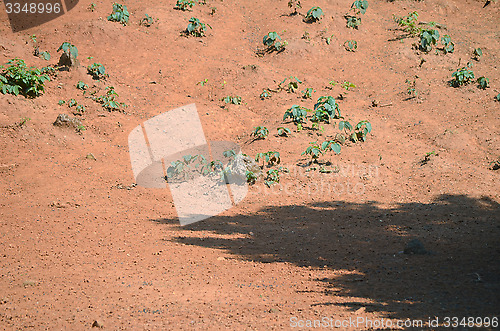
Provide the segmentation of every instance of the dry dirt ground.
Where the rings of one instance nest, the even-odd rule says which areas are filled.
[[[57,49],[65,40],[78,47],[80,66],[53,76],[43,95],[33,99],[0,94],[0,330],[83,330],[98,326],[112,330],[211,329],[303,329],[316,320],[339,329],[397,329],[397,321],[459,318],[500,318],[500,173],[489,164],[500,156],[500,103],[494,99],[500,92],[500,3],[473,0],[371,1],[358,30],[346,28],[345,15],[352,1],[302,1],[301,15],[292,15],[286,1],[208,0],[186,12],[173,9],[175,1],[125,0],[131,17],[128,26],[106,20],[112,9],[112,1],[95,1],[95,11],[88,10],[91,1],[83,0],[66,15],[35,28],[13,34],[3,7],[0,16],[0,63],[18,56],[37,68],[58,63]],[[196,104],[207,140],[236,142],[249,157],[261,152],[278,151],[290,174],[282,174],[280,184],[268,188],[260,179],[241,203],[217,216],[181,228],[169,189],[135,188],[128,147],[128,135],[134,127],[157,115],[192,102]],[[337,166],[338,173],[311,172],[307,157],[301,154],[311,142],[329,140],[337,131],[338,120],[318,131],[308,127],[298,133],[294,124],[282,122],[284,112],[294,104],[310,108],[321,95],[337,97],[343,115],[352,122],[368,119],[374,128],[365,142],[347,142],[338,156],[331,152],[319,159]],[[455,53],[423,52],[413,47],[419,38],[398,38],[405,34],[392,18],[418,10],[420,21],[440,23],[455,44]],[[74,87],[80,79],[101,92],[112,85],[127,106],[123,112],[105,110]],[[71,114],[74,109],[57,103],[73,98],[87,109],[79,118],[87,130],[80,133],[52,125],[59,113]],[[488,76],[491,87],[483,90],[474,83],[458,88],[450,87],[451,73],[471,60],[476,77]],[[264,35],[274,30],[289,42],[285,52],[257,56]],[[295,93],[280,92],[263,101],[259,96],[264,88],[275,89],[279,81],[294,75],[303,82]],[[183,33],[191,16],[211,25],[204,38],[186,37]],[[95,62],[103,64],[110,78],[97,82],[87,74],[86,67]],[[311,6],[320,6],[326,15],[317,23],[303,23],[303,16]],[[406,243],[418,238],[430,254],[419,255],[403,254]],[[40,50],[53,54],[49,62],[33,55],[29,36],[35,34]],[[251,130],[261,124],[271,131],[267,139],[252,141]],[[231,94],[242,96],[242,105],[225,105],[220,99]],[[149,27],[138,25],[145,13],[159,20]],[[356,84],[348,91],[328,84],[331,80]],[[409,99],[406,80],[414,81],[418,97]],[[347,52],[343,46],[345,40],[357,40],[357,52]],[[278,137],[275,130],[282,125],[293,130],[289,137]],[[312,99],[302,99],[300,90],[314,88]],[[470,58],[476,46],[484,51],[478,62]],[[367,322],[358,325],[337,323],[352,320]],[[438,329],[427,324],[413,329]],[[463,323],[455,329],[472,329]]]

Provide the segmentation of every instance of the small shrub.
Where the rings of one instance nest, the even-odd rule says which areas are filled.
[[[251,185],[255,184],[258,178],[256,174],[254,172],[247,170],[246,171],[246,177],[247,183],[249,183]]]
[[[186,30],[188,34],[197,37],[204,37],[207,29],[207,25],[211,30],[213,28],[208,24],[203,23],[197,18],[192,17],[189,21],[189,23]]]
[[[87,72],[94,78],[92,79],[98,80],[103,79],[109,76],[109,75],[105,73],[105,68],[102,64],[98,63],[95,63],[87,67]]]
[[[196,1],[192,0],[177,0],[176,4],[174,8],[175,9],[179,10],[186,11],[192,8],[196,3]]]
[[[317,6],[315,6],[308,10],[308,11],[305,17],[305,21],[310,22],[315,22],[319,20],[320,20],[324,13],[323,12],[321,8]]]
[[[51,80],[47,74],[43,74],[40,69],[33,67],[28,68],[23,60],[15,57],[7,62],[6,66],[0,66],[0,89],[3,94],[13,94],[17,96],[20,94],[26,97],[36,97],[43,93],[45,87],[44,83]]]
[[[254,130],[251,135],[255,137],[256,141],[258,139],[265,139],[269,135],[269,131],[266,127],[262,126],[258,126],[254,128]]]
[[[122,107],[127,107],[127,105],[123,103],[117,102],[116,99],[119,96],[115,91],[113,86],[110,86],[106,88],[106,94],[97,98],[94,98],[94,100],[101,104],[102,104],[103,108],[104,108],[109,111],[120,111]]]
[[[221,99],[221,101],[223,101],[227,104],[231,104],[240,105],[242,102],[242,98],[239,96],[227,96]]]
[[[489,79],[483,76],[479,78],[478,77],[477,81],[479,85],[479,86],[481,89],[485,89],[489,87]]]
[[[111,15],[107,17],[108,21],[118,22],[125,26],[128,23],[130,14],[129,13],[126,6],[114,2],[113,6],[113,10]]]
[[[359,140],[364,142],[365,141],[367,136],[371,131],[372,130],[371,123],[366,120],[363,120],[356,124],[354,131],[355,131],[353,136],[352,137],[354,141],[358,141]]]
[[[455,87],[459,87],[465,85],[466,85],[473,81],[475,77],[473,72],[470,68],[470,66],[466,67],[464,67],[454,72],[452,75],[453,78],[451,82],[451,86]]]
[[[147,27],[149,27],[154,23],[154,19],[146,13],[145,15],[146,16],[142,18],[139,24],[140,25]],[[158,19],[157,20],[158,22]]]
[[[353,40],[348,40],[344,42],[344,47],[347,51],[354,52],[356,51],[358,46],[357,45],[357,41]]]
[[[263,38],[263,44],[268,47],[265,51],[270,53],[271,52],[276,51],[278,52],[282,52],[288,44],[286,41],[282,41],[281,37],[279,36],[277,32],[270,32],[265,36]]]
[[[49,61],[51,58],[51,56],[49,52],[47,51],[45,51],[40,54],[40,55],[44,60]]]
[[[420,47],[423,51],[428,52],[432,49],[432,46],[436,44],[439,39],[439,31],[437,30],[427,29],[429,30],[423,30],[420,36],[421,40],[420,41]]]
[[[280,153],[275,151],[267,151],[269,152],[261,153],[257,153],[256,158],[255,156],[255,161],[258,162],[261,160],[263,161],[263,167],[266,162],[268,166],[272,166],[276,164],[280,164],[281,160],[280,157]]]
[[[473,56],[476,61],[479,61],[480,57],[484,54],[483,53],[481,48],[475,48],[473,51]]]
[[[278,136],[287,137],[288,137],[288,136],[291,132],[291,130],[287,128],[283,127],[279,127],[277,128],[278,134]]]
[[[279,169],[271,169],[266,172],[266,176],[264,180],[264,183],[269,187],[277,183],[279,183],[280,179]]]

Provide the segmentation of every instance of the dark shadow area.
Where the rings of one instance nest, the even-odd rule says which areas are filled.
[[[240,258],[264,263],[287,262],[300,266],[326,269],[337,275],[331,278],[311,279],[323,285],[322,293],[332,297],[339,296],[352,298],[343,304],[354,311],[365,305],[367,311],[380,312],[391,318],[402,318],[426,319],[433,316],[486,317],[498,316],[500,304],[500,231],[499,204],[489,198],[475,199],[462,195],[442,195],[431,203],[405,203],[391,209],[380,208],[373,202],[355,204],[338,201],[330,201],[310,204],[305,206],[294,205],[271,207],[258,211],[255,215],[219,216],[178,229],[186,234],[174,239],[181,243],[226,251]],[[413,239],[419,239],[431,254],[419,255],[408,255],[403,253],[406,244]],[[216,234],[247,234],[248,238],[226,239],[194,236],[196,231],[206,231]],[[317,307],[339,305],[336,300],[314,303]],[[355,298],[369,299],[373,304],[357,303]],[[353,273],[335,273],[336,269],[353,271]],[[171,223],[171,219],[158,219],[159,223]]]

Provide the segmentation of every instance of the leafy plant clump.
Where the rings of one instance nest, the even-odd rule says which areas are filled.
[[[427,30],[423,30],[420,36],[421,40],[420,41],[420,48],[426,52],[429,52],[432,48],[432,46],[436,44],[439,39],[439,30],[428,29]]]
[[[44,83],[51,80],[47,74],[43,74],[40,69],[33,67],[28,68],[24,61],[18,58],[15,58],[8,61],[5,66],[0,66],[0,89],[3,94],[12,94],[16,96],[20,94],[26,97],[36,97],[43,93],[45,87]]]
[[[278,133],[278,136],[284,137],[288,137],[289,134],[291,134],[291,130],[288,128],[282,127],[278,127],[277,129]]]
[[[223,101],[227,104],[231,104],[240,105],[242,102],[242,98],[239,96],[227,96],[221,99],[221,101]]]
[[[128,23],[130,14],[129,13],[126,6],[117,3],[113,3],[113,9],[112,14],[107,17],[108,21],[117,22],[118,22],[125,26]]]
[[[140,25],[147,27],[150,27],[155,21],[153,18],[146,13],[145,15],[146,16],[142,18],[139,24]],[[156,19],[157,22],[159,20],[157,19]]]
[[[467,67],[464,67],[455,71],[452,75],[453,78],[450,84],[454,87],[458,87],[469,84],[473,81],[475,77],[473,72],[470,68],[470,62]]]
[[[262,152],[257,154],[254,161],[259,162],[259,160],[263,160],[262,168],[267,163],[268,166],[272,166],[276,164],[280,164],[281,160],[280,157],[280,153],[275,151],[269,151],[264,153]]]
[[[418,12],[415,11],[410,13],[409,12],[408,16],[399,17],[394,15],[393,16],[394,21],[401,27],[403,27],[403,30],[413,37],[419,36],[421,34],[422,30],[418,25],[418,16],[419,16]]]
[[[255,137],[256,141],[258,139],[265,139],[269,135],[269,131],[266,127],[262,126],[258,126],[254,128],[254,130],[251,135]]]
[[[110,86],[106,88],[106,94],[93,99],[97,102],[103,105],[102,106],[102,107],[109,111],[121,111],[121,108],[126,107],[128,106],[124,103],[121,103],[115,100],[120,96],[115,92],[115,91],[113,86]]]
[[[283,122],[289,118],[291,119],[293,123],[297,126],[297,130],[300,131],[302,128],[302,124],[306,123],[307,113],[307,112],[311,110],[301,106],[295,105],[292,106],[292,107],[287,110],[286,111],[283,118]]]
[[[357,29],[361,23],[361,17],[359,17],[360,14],[364,15],[365,14],[368,7],[368,1],[364,0],[355,0],[351,6],[351,10],[353,13],[353,15],[346,14],[344,17],[345,17],[347,22],[346,23],[347,27]]]
[[[344,47],[347,51],[354,52],[358,49],[357,41],[353,40],[348,40],[344,42]]]
[[[321,96],[317,101],[317,102],[314,106],[314,113],[311,119],[311,121],[316,123],[321,122],[329,123],[330,119],[338,119],[342,117],[341,115],[340,108],[338,104],[334,98],[330,96]]]
[[[197,37],[204,37],[207,30],[207,26],[211,29],[213,28],[208,24],[203,23],[197,18],[192,17],[189,21],[188,25],[186,30],[188,34]]]
[[[275,184],[280,182],[280,172],[289,172],[288,168],[282,167],[277,168],[279,169],[271,169],[266,172],[266,177],[264,178],[264,182],[266,186],[270,187]]]
[[[316,6],[308,10],[304,20],[307,22],[314,22],[319,21],[324,14],[322,9],[320,7]]]
[[[476,61],[479,61],[481,56],[483,55],[482,49],[480,48],[475,48],[473,51],[473,56]]]
[[[278,90],[285,90],[290,93],[293,93],[298,90],[299,84],[303,84],[301,80],[294,76],[286,77],[283,81],[278,84]],[[288,82],[288,83],[285,82],[289,81]]]
[[[87,72],[94,78],[92,79],[98,80],[103,79],[109,76],[109,75],[105,73],[105,68],[102,64],[98,63],[93,63],[93,64],[87,67]]]
[[[328,140],[330,141],[324,141],[321,145],[317,142],[310,142],[310,146],[300,155],[309,155],[311,158],[311,163],[318,163],[318,161],[319,157],[329,151],[333,151],[337,154],[341,153],[341,147],[338,143],[333,140]]]
[[[479,86],[481,89],[485,89],[489,87],[489,79],[483,76],[479,78],[478,77],[477,81],[479,85]]]
[[[85,83],[83,81],[79,81],[76,85],[76,88],[82,90],[87,90],[89,86]]]
[[[61,51],[61,50],[69,57],[74,58],[72,59],[77,59],[78,55],[78,50],[76,46],[68,42],[63,42],[57,50],[57,52]]]
[[[302,98],[305,99],[311,99],[312,97],[312,93],[317,92],[312,88],[306,88],[306,89],[302,91]]]
[[[263,37],[263,42],[264,46],[266,46],[265,52],[270,53],[274,51],[279,52],[283,52],[288,44],[287,41],[282,41],[282,39],[278,34],[277,32],[269,32],[268,34]]]
[[[358,122],[354,128],[348,121],[344,120],[339,122],[339,129],[343,132],[337,135],[336,140],[342,144],[344,144],[347,139],[349,139],[354,142],[361,141],[366,141],[367,135],[372,131],[372,127],[369,121],[365,120]]]
[[[196,1],[192,0],[177,0],[176,4],[174,8],[175,9],[179,10],[186,11],[192,8],[196,3]]]

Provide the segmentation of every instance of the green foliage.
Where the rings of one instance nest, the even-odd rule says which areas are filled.
[[[67,56],[69,58],[77,59],[78,55],[78,50],[76,46],[68,42],[63,42],[59,48],[57,49],[57,53],[58,52],[62,50]]]
[[[294,9],[294,12],[290,15],[296,15],[298,13],[298,9],[300,9],[302,8],[300,0],[289,0],[288,3],[288,7]]]
[[[176,4],[174,8],[175,9],[185,11],[191,9],[196,3],[196,1],[192,0],[177,0]]]
[[[286,41],[282,41],[281,37],[279,36],[277,32],[269,32],[268,34],[263,37],[263,44],[267,47],[266,52],[271,52],[275,51],[279,52],[283,51],[288,44]]]
[[[125,26],[128,23],[130,14],[129,13],[126,6],[114,2],[113,6],[113,10],[111,15],[107,17],[108,21],[118,22]]]
[[[51,56],[49,52],[47,51],[45,51],[41,53],[41,56],[44,60],[49,61],[51,58]]]
[[[469,66],[456,70],[452,75],[453,78],[451,82],[451,86],[455,87],[459,87],[465,85],[466,85],[473,81],[475,77],[473,72],[470,68],[470,66]]]
[[[361,24],[361,18],[359,17],[348,15],[343,16],[346,18],[346,25],[349,29],[350,28],[358,29],[360,24]]]
[[[479,61],[480,57],[484,54],[483,53],[481,48],[475,48],[473,51],[473,56],[476,61]]]
[[[444,45],[443,50],[445,54],[454,52],[454,44],[451,40],[451,37],[448,35],[444,35],[441,39],[441,41],[443,44]]]
[[[341,87],[345,89],[347,91],[349,91],[350,88],[356,88],[356,85],[348,81],[344,81],[343,83],[342,81]]]
[[[479,86],[481,89],[485,89],[489,87],[489,79],[483,76],[479,78],[478,77],[477,81],[479,85]]]
[[[70,108],[75,107],[75,112],[74,110],[73,114],[78,115],[80,115],[84,113],[85,111],[85,106],[78,104],[78,102],[74,99],[73,98],[69,100],[67,104],[69,109]],[[65,103],[63,102],[65,101],[61,100],[59,101],[59,105],[61,105]],[[62,101],[62,103],[60,102]]]
[[[495,98],[496,100],[500,102],[500,92]]]
[[[322,15],[324,14],[321,8],[317,6],[315,6],[308,10],[308,11],[305,17],[305,21],[310,22],[315,22],[321,19]]]
[[[287,137],[288,137],[288,136],[291,132],[291,130],[287,128],[283,127],[279,127],[277,128],[278,134],[278,136]]]
[[[368,1],[366,0],[357,0],[352,3],[351,8],[357,15],[361,14],[365,14],[368,7]]]
[[[321,96],[317,101],[317,102],[314,106],[314,110],[315,112],[311,120],[311,121],[316,122],[324,122],[328,123],[330,119],[338,119],[342,117],[341,115],[340,108],[338,104],[334,98],[330,96]]]
[[[263,99],[261,100],[266,99],[271,97],[271,92],[267,89],[263,89],[263,92],[260,94],[260,98]]]
[[[96,4],[93,2],[92,2],[87,9],[92,12],[94,12],[94,11],[96,8]]]
[[[371,131],[372,130],[371,123],[366,120],[362,120],[364,121],[360,121],[355,127],[354,130],[355,135],[353,136],[352,137],[354,141],[358,141],[359,140],[364,142],[365,141],[367,136]]]
[[[294,124],[296,124],[299,131],[302,129],[302,124],[306,122],[307,112],[311,110],[301,106],[295,105],[292,106],[292,107],[287,110],[286,111],[284,115],[283,120],[284,121],[288,118],[290,118]]]
[[[254,130],[251,135],[255,137],[255,139],[264,139],[269,135],[269,131],[266,127],[262,126],[258,126],[254,128]]]
[[[147,27],[149,27],[155,22],[153,18],[146,13],[145,12],[145,17],[142,18],[139,24],[140,25]],[[158,21],[158,20],[159,19],[155,20]]]
[[[280,179],[279,169],[271,169],[266,172],[266,176],[264,180],[264,183],[269,187],[277,183],[279,183]]]
[[[65,101],[63,100],[59,100],[58,103],[59,106],[63,105],[64,103],[65,105]]]
[[[338,143],[333,140],[328,140],[330,141],[324,141],[321,145],[317,142],[309,142],[310,146],[306,147],[308,148],[300,155],[309,155],[311,158],[311,162],[317,163],[320,156],[324,154],[329,151],[334,151],[338,155],[341,151],[341,147]]]
[[[438,30],[426,29],[428,30],[423,30],[420,36],[421,40],[420,41],[420,47],[423,51],[428,52],[432,49],[432,46],[436,44],[439,39],[439,32]]]
[[[232,148],[231,150],[227,150],[223,152],[223,156],[230,159],[236,156],[237,155],[235,151]]]
[[[227,104],[231,104],[240,105],[242,102],[242,98],[239,96],[227,96],[221,99],[221,101],[223,101]]]
[[[406,79],[405,83],[407,84],[407,94],[408,94],[410,98],[414,98],[418,96],[418,93],[416,89],[416,82],[417,81],[413,80]]]
[[[44,83],[51,80],[47,74],[43,74],[40,69],[33,67],[28,68],[23,60],[15,58],[8,61],[5,66],[0,66],[0,89],[3,94],[13,94],[17,96],[20,94],[26,97],[36,97],[43,93],[45,87]]]
[[[258,162],[261,160],[263,161],[263,167],[265,162],[269,165],[267,166],[272,166],[276,164],[280,164],[281,160],[280,157],[280,153],[275,151],[267,151],[269,152],[261,153],[257,153],[256,158],[255,156],[255,161]]]
[[[106,88],[106,94],[93,99],[99,103],[102,104],[103,108],[104,108],[109,111],[120,111],[122,107],[127,107],[127,105],[123,103],[117,102],[116,100],[119,96],[115,91],[113,86],[110,86]]]
[[[347,51],[354,52],[356,51],[358,46],[357,45],[357,41],[353,40],[348,40],[344,42],[344,47]]]
[[[72,98],[72,100],[71,98],[68,102],[68,107],[72,107],[77,105],[77,101],[76,100]]]
[[[296,77],[295,76],[291,76],[286,78],[281,82],[280,82],[278,86],[278,90],[283,90],[283,89],[290,93],[294,93],[298,88],[300,83],[301,85],[302,83],[302,81]],[[288,82],[288,83],[285,82],[289,81]]]
[[[255,184],[256,180],[258,179],[257,175],[253,172],[248,170],[246,170],[246,177],[247,183],[252,184],[250,185]]]
[[[78,133],[82,133],[83,131],[87,131],[86,130],[85,126],[81,125],[78,125],[76,129],[76,130]]]
[[[87,67],[87,72],[94,78],[92,79],[98,80],[103,79],[109,76],[109,75],[105,73],[105,68],[102,64],[98,63],[93,63],[93,64]]]
[[[208,79],[207,78],[205,79],[204,80],[197,83],[196,85],[199,85],[204,86],[208,83]]]
[[[302,98],[307,99],[311,99],[312,97],[312,93],[317,92],[312,88],[306,88],[306,89],[302,91]]]
[[[336,140],[343,145],[348,138],[354,142],[361,141],[365,141],[368,134],[372,131],[371,123],[365,120],[358,122],[354,128],[348,121],[344,120],[339,122],[339,129],[342,132],[336,136]]]
[[[89,86],[82,81],[80,81],[76,84],[76,88],[82,90],[87,90]]]
[[[189,23],[187,27],[187,33],[190,35],[197,37],[201,37],[205,36],[205,32],[207,31],[207,26],[211,29],[213,28],[208,24],[203,23],[197,18],[192,17],[189,21]]]
[[[20,127],[24,126],[27,122],[31,120],[32,119],[28,117],[24,117],[22,118],[21,118],[19,123],[18,124],[19,128]]]
[[[393,17],[395,21],[399,26],[404,28],[404,31],[415,37],[421,35],[422,30],[418,25],[418,12],[414,11],[409,13],[408,16],[398,17],[394,15]]]

